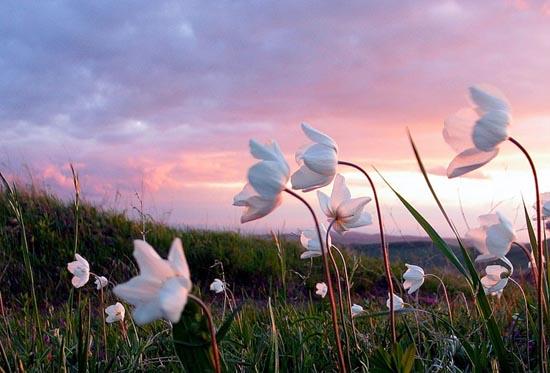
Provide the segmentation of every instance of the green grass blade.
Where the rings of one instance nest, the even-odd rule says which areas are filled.
[[[399,193],[392,187],[386,179],[381,176],[390,189],[391,189],[406,208],[425,231],[431,239],[434,244],[451,262],[457,269],[462,274],[469,280],[468,272],[453,251],[443,239],[420,213]]]
[[[513,371],[517,368],[518,360],[510,352],[506,350],[502,336],[493,315],[489,302],[481,284],[480,278],[470,257],[462,242],[459,234],[440,201],[429,179],[426,169],[423,164],[421,157],[410,133],[408,133],[410,143],[421,172],[432,195],[442,213],[456,237],[466,265],[469,275],[465,277],[470,279],[477,301],[477,304],[482,313],[500,368],[504,372]]]

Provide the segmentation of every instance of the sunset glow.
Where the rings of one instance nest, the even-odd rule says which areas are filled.
[[[134,193],[142,194],[146,210],[156,219],[180,225],[259,232],[278,230],[294,232],[311,224],[297,203],[289,201],[267,218],[240,226],[240,209],[232,206],[232,198],[246,182],[246,170],[254,161],[248,152],[248,139],[277,140],[294,172],[298,167],[294,160],[294,151],[308,142],[299,125],[305,121],[331,136],[340,146],[340,159],[356,162],[371,170],[380,191],[388,234],[424,234],[370,166],[375,166],[394,187],[400,191],[444,233],[448,233],[418,169],[406,135],[407,128],[412,132],[436,189],[461,230],[468,225],[476,225],[476,217],[497,207],[522,229],[522,196],[530,208],[534,201],[532,181],[526,161],[512,144],[504,143],[498,157],[482,169],[460,179],[448,180],[444,172],[454,154],[441,135],[444,119],[468,104],[467,88],[474,83],[488,83],[504,91],[512,106],[514,119],[509,132],[532,152],[540,174],[542,191],[550,191],[550,153],[547,148],[550,119],[550,3],[542,1],[469,2],[447,1],[350,3],[334,7],[328,3],[311,7],[292,1],[252,5],[239,2],[168,4],[160,9],[151,3],[115,8],[97,2],[76,8],[69,2],[1,5],[0,20],[0,170],[12,178],[37,184],[67,199],[73,194],[69,162],[75,165],[80,175],[84,199],[129,212],[138,202]],[[373,195],[360,176],[342,167],[354,196]],[[317,206],[315,192],[305,196]],[[376,233],[373,227],[365,227],[361,232]]]

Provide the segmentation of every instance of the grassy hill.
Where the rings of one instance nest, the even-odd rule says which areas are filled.
[[[315,283],[322,280],[321,260],[299,260],[302,249],[297,241],[282,234],[274,238],[241,235],[237,233],[179,229],[147,220],[144,225],[120,212],[102,209],[87,203],[81,203],[76,215],[74,204],[47,193],[21,189],[18,198],[21,206],[44,334],[44,342],[36,339],[25,267],[22,258],[22,229],[9,206],[6,191],[0,191],[0,307],[0,365],[41,369],[55,365],[60,370],[75,371],[87,365],[99,371],[119,371],[181,370],[166,323],[158,322],[140,328],[132,324],[127,336],[111,325],[105,328],[100,316],[103,311],[94,287],[89,285],[77,291],[78,301],[69,297],[71,286],[66,264],[73,260],[74,248],[89,261],[93,273],[107,276],[112,283],[124,282],[137,273],[132,255],[134,239],[142,237],[144,230],[147,241],[165,256],[174,236],[182,239],[191,271],[195,293],[201,293],[213,310],[219,326],[226,301],[209,293],[208,286],[214,278],[224,276],[238,303],[244,305],[228,336],[221,344],[226,371],[271,371],[276,361],[282,371],[333,371],[335,359],[331,344],[328,302],[314,295]],[[449,335],[458,331],[472,340],[479,357],[486,357],[486,342],[478,337],[482,321],[470,318],[475,307],[464,297],[468,292],[463,281],[449,269],[439,253],[426,241],[402,241],[390,245],[397,294],[402,294],[411,306],[424,308],[417,314],[406,312],[399,316],[398,333],[404,346],[414,344],[423,360],[416,359],[420,371],[449,360],[466,371],[471,367],[460,349],[449,350]],[[374,367],[388,348],[388,330],[384,311],[387,291],[378,244],[350,244],[343,250],[351,277],[353,302],[363,305],[368,313],[356,320],[358,349],[350,342],[345,343],[352,350],[351,365],[369,364]],[[456,329],[450,330],[448,322],[440,320],[447,314],[438,281],[428,277],[418,297],[404,296],[400,284],[404,261],[425,265],[443,278],[448,289],[455,315]],[[496,308],[503,330],[508,330],[514,321],[511,309],[520,309],[518,292],[512,289],[507,307]],[[85,320],[92,335],[87,342],[83,342],[81,320]],[[107,290],[105,304],[112,304],[118,300]],[[490,366],[490,359],[475,363]],[[515,346],[515,335],[507,345]],[[78,232],[75,246],[75,233],[78,222]],[[410,331],[415,329],[418,339]]]
[[[237,296],[264,297],[273,289],[284,289],[289,298],[300,298],[321,279],[320,261],[299,260],[299,255],[303,250],[297,241],[282,235],[278,235],[278,246],[274,239],[251,236],[244,236],[234,232],[218,232],[198,230],[183,230],[147,220],[145,224],[146,238],[162,255],[166,255],[171,242],[175,236],[182,239],[192,273],[193,282],[204,291],[213,279],[222,276],[222,266],[226,280],[232,286]],[[72,260],[75,247],[75,211],[73,202],[63,201],[53,195],[43,192],[33,192],[22,189],[19,196],[24,218],[38,292],[44,303],[49,304],[65,299],[70,288],[70,276],[65,265]],[[123,213],[96,207],[88,203],[81,203],[78,212],[78,236],[77,251],[89,261],[93,272],[107,277],[115,283],[124,281],[136,272],[132,256],[133,240],[141,238],[143,227],[141,222],[130,219]],[[20,294],[25,293],[27,285],[21,275],[24,271],[21,256],[21,229],[8,207],[6,195],[3,191],[0,196],[0,280],[3,284],[4,300],[8,305],[18,302]],[[353,245],[353,249],[367,255],[349,256],[345,247],[344,252],[353,271],[354,292],[361,296],[385,296],[385,283],[378,245],[371,244],[364,246]],[[429,243],[423,242],[415,251],[401,243],[392,245],[392,256],[395,276],[400,279],[400,274],[404,271],[402,261],[422,257]],[[437,285],[428,283],[428,287]]]

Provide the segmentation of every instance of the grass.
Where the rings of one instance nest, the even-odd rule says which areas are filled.
[[[24,221],[44,334],[40,339],[35,331],[29,285],[24,279],[25,268],[22,259],[21,226],[8,208],[6,191],[0,192],[0,274],[2,303],[0,311],[0,366],[3,371],[125,371],[182,370],[174,349],[169,323],[160,321],[142,327],[135,327],[128,316],[125,331],[117,324],[107,324],[106,347],[102,339],[102,321],[99,294],[91,284],[74,292],[71,304],[70,274],[66,271],[66,263],[73,260],[75,223],[74,204],[62,201],[49,194],[20,188],[19,200]],[[178,229],[147,220],[147,240],[165,256],[174,236],[182,239],[191,270],[195,291],[211,306],[217,326],[222,323],[223,296],[210,294],[206,288],[214,278],[222,276],[220,262],[225,277],[242,308],[227,335],[220,344],[224,371],[276,372],[323,372],[336,370],[335,354],[329,341],[333,340],[328,303],[314,295],[315,283],[322,280],[320,262],[299,260],[299,244],[279,236],[276,241],[229,232],[216,232]],[[365,307],[366,313],[355,318],[358,343],[350,342],[350,360],[356,371],[490,371],[495,362],[486,331],[467,287],[454,272],[434,272],[443,277],[450,293],[455,323],[450,325],[442,292],[436,279],[427,279],[418,298],[406,296],[400,291],[408,305],[408,311],[397,314],[397,329],[400,345],[391,347],[385,307],[386,292],[382,260],[344,251],[353,283],[353,301]],[[93,272],[107,277],[114,283],[125,281],[137,271],[131,258],[133,239],[140,238],[144,230],[141,222],[131,220],[124,213],[103,210],[80,200],[78,252],[89,260]],[[493,314],[508,349],[529,366],[534,366],[532,346],[526,338],[524,305],[519,290],[509,287],[502,299],[490,298]],[[398,277],[405,271],[402,263],[393,262],[393,273]],[[113,304],[117,300],[108,289],[105,304]]]

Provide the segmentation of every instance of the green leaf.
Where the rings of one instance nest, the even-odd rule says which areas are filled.
[[[225,319],[223,323],[218,330],[216,334],[216,340],[217,338],[218,343],[224,339],[237,315],[241,310],[243,305],[243,303],[242,303],[236,307]]]
[[[517,368],[519,361],[515,355],[506,350],[503,339],[484,291],[478,274],[470,257],[462,242],[457,230],[447,214],[434,189],[430,181],[423,163],[412,137],[409,132],[409,139],[421,172],[431,193],[441,212],[445,218],[456,237],[465,262],[467,271],[447,245],[432,227],[394,188],[390,187],[405,206],[430,237],[436,246],[455,266],[464,276],[471,286],[477,300],[477,304],[482,314],[485,323],[496,355],[502,372],[512,372]]]
[[[187,372],[214,372],[214,364],[212,351],[210,341],[210,334],[206,317],[202,313],[200,306],[193,301],[189,301],[183,310],[180,321],[173,325],[172,331],[175,350],[178,357]]]
[[[434,244],[449,260],[457,269],[460,273],[464,275],[467,280],[470,281],[470,279],[466,270],[463,265],[453,251],[443,239],[428,222],[410,203],[406,200],[384,179],[386,183],[392,190],[407,209],[419,224],[425,231],[431,239]]]

